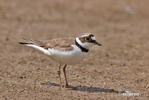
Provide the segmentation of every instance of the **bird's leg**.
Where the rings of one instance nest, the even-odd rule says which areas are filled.
[[[60,91],[62,89],[62,85],[61,74],[61,68],[60,70],[61,64],[58,66],[59,68],[58,72],[57,70],[60,82]]]
[[[66,74],[66,69],[67,65],[64,65],[63,70],[66,83],[66,88],[68,88],[69,87]]]

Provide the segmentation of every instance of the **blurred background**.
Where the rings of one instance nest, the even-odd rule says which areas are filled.
[[[104,92],[103,94],[99,91],[97,91],[91,95],[87,92],[92,90],[94,88],[90,88],[86,91],[81,92],[81,90],[75,91],[71,90],[60,93],[57,86],[41,86],[40,83],[45,82],[51,82],[58,83],[57,68],[48,58],[47,56],[44,56],[36,50],[21,46],[16,43],[24,38],[23,37],[42,40],[64,37],[78,36],[85,32],[89,32],[93,33],[103,46],[99,48],[95,47],[85,60],[83,63],[73,66],[69,72],[69,81],[74,86],[81,85],[90,87],[91,86],[101,88],[107,89],[111,88],[117,90],[127,90],[140,93],[138,98],[147,99],[149,96],[149,56],[148,52],[149,50],[149,0],[72,0],[4,0],[0,0],[0,71],[0,99],[16,99],[20,100],[26,99],[31,100],[32,98],[49,99],[59,99],[63,98],[68,99],[82,99],[86,98],[95,99],[105,99],[109,98],[114,100],[117,98],[121,98],[121,96],[117,97],[117,94]]]

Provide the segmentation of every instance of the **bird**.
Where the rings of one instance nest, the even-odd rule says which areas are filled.
[[[42,52],[47,55],[52,59],[58,63],[58,71],[57,71],[59,79],[60,87],[60,89],[64,88],[62,86],[61,71],[61,67],[63,67],[63,71],[65,80],[65,88],[70,88],[70,84],[69,86],[66,73],[66,69],[67,65],[76,64],[77,64],[82,61],[83,58],[85,58],[85,55],[91,50],[89,50],[93,45],[102,46],[102,44],[96,41],[96,40],[95,36],[91,33],[83,33],[82,35],[74,38],[73,37],[57,38],[49,40],[40,40],[24,39],[24,41],[18,42],[20,44],[31,47]]]

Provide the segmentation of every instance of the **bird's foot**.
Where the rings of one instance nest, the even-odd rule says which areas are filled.
[[[67,84],[66,84],[65,88],[71,90],[73,89],[73,87]]]

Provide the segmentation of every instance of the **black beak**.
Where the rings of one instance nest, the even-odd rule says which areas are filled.
[[[99,46],[102,46],[102,44],[98,43],[100,42],[95,41],[95,44]]]
[[[99,46],[102,46],[102,44],[101,44],[95,40],[94,40],[91,42]]]

